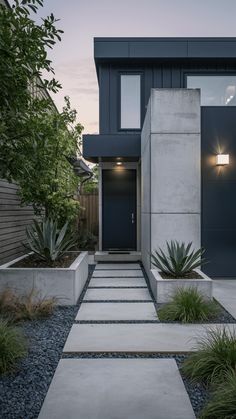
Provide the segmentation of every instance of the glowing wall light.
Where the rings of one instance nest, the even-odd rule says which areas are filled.
[[[216,165],[221,166],[228,165],[229,163],[229,154],[217,154],[216,157]]]

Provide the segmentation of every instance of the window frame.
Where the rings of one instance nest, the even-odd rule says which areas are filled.
[[[138,70],[137,71],[133,70],[129,71],[129,70],[122,71],[124,70],[120,70],[119,72],[118,70],[118,99],[119,103],[118,110],[119,115],[118,116],[118,131],[123,132],[140,132],[142,128],[142,108],[143,88],[143,72]],[[131,76],[133,75],[140,76],[140,110],[139,108],[140,116],[140,127],[138,128],[122,128],[121,123],[121,76]]]
[[[190,70],[184,71],[183,75],[184,87],[184,88],[188,88],[187,85],[187,77],[190,76],[197,76],[199,77],[204,76],[202,77],[206,76],[210,77],[211,76],[235,76],[236,78],[236,71],[232,69],[233,70],[225,71],[227,70],[217,71],[210,70],[212,69],[202,71],[198,71],[194,69],[195,70]],[[227,105],[202,105],[201,103],[201,107],[215,107],[213,108],[222,107],[226,107],[227,109]],[[236,105],[232,105],[229,107],[236,107]]]

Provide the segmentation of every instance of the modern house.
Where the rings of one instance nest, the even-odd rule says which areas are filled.
[[[100,134],[83,136],[83,157],[100,165],[100,201],[99,210],[100,226],[99,251],[111,253],[141,252],[143,263],[148,273],[150,267],[150,252],[159,246],[164,247],[167,240],[176,239],[187,242],[192,241],[195,247],[204,246],[209,263],[204,270],[211,276],[236,277],[236,95],[236,38],[94,38],[94,55],[99,86]]]

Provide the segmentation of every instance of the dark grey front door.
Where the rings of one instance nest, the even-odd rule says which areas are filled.
[[[102,194],[103,216],[103,233],[102,237],[103,245],[103,250],[136,250],[136,170],[123,169],[117,168],[119,169],[103,170]]]

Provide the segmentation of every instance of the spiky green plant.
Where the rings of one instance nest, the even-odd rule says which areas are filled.
[[[49,219],[44,220],[46,221],[40,222],[34,220],[33,224],[26,229],[27,238],[27,242],[25,245],[25,247],[36,255],[41,259],[50,263],[52,263],[59,259],[63,254],[69,250],[74,246],[76,241],[74,237],[70,231],[68,227],[68,223],[65,223],[61,229],[58,229],[57,222]]]
[[[236,332],[230,330],[227,326],[222,328],[212,329],[207,332],[206,336],[199,339],[198,342],[197,351],[189,356],[184,362],[182,367],[183,373],[193,381],[200,381],[204,382],[208,385],[224,381],[225,374],[232,371],[236,372]]]
[[[180,243],[177,241],[171,241],[170,243],[166,242],[167,247],[167,251],[166,253],[160,248],[156,250],[151,254],[151,258],[152,264],[156,267],[162,272],[174,278],[183,278],[187,274],[206,262],[202,257],[204,253],[204,249],[202,248],[196,250],[191,250],[192,243],[184,244],[186,243]]]
[[[213,391],[212,396],[207,404],[203,410],[201,415],[201,419],[236,419],[236,371],[234,372],[230,372],[226,374],[224,382],[216,387]]]
[[[194,287],[190,287],[186,288],[178,288],[171,298],[170,302],[166,304],[158,310],[158,315],[161,321],[179,321],[183,323],[191,323],[199,321],[201,322],[206,321],[210,319],[215,318],[219,311],[219,308],[215,301],[207,299]]]
[[[26,355],[26,341],[19,329],[11,325],[9,325],[7,321],[2,319],[0,322],[0,374],[2,374],[13,369],[17,361]]]

